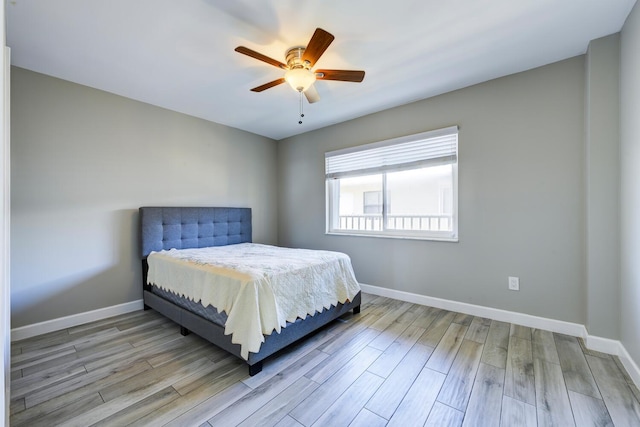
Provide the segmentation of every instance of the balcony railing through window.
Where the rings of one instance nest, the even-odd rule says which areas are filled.
[[[387,215],[387,221],[386,230],[392,230],[438,231],[452,231],[452,215],[439,214],[437,215]],[[379,231],[383,230],[383,215],[339,215],[339,230],[364,231]]]

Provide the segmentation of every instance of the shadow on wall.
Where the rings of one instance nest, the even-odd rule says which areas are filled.
[[[11,301],[12,305],[12,328],[33,324],[141,299],[142,295],[138,212],[138,208],[118,210],[99,214],[96,221],[87,220],[79,217],[77,223],[87,229],[86,238],[72,244],[63,243],[49,250],[54,252],[50,255],[65,261],[65,269],[48,272],[46,267],[27,276],[35,278],[31,283],[12,283]],[[34,255],[34,258],[14,266],[18,269],[40,269],[37,260],[43,255]],[[65,234],[65,230],[53,230],[52,233]],[[59,277],[53,280],[46,280],[54,275]],[[64,255],[56,254],[55,251],[63,251]]]

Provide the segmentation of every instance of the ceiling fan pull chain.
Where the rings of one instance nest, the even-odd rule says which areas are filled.
[[[301,118],[298,123],[301,124],[302,124],[302,118],[304,117],[303,108],[303,92],[301,91],[299,91],[300,99],[299,97],[299,102],[300,118]]]

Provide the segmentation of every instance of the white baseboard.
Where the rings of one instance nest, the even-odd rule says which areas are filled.
[[[438,308],[516,324],[579,337],[586,338],[587,334],[586,329],[584,325],[525,314],[449,300],[421,295],[363,284],[361,284],[362,290],[367,293]]]
[[[11,341],[16,341],[47,333],[72,327],[118,315],[143,309],[143,300],[137,300],[131,302],[68,316],[12,329],[11,332]]]
[[[616,340],[589,335],[587,335],[585,339],[585,344],[589,349],[609,354],[620,356],[620,352],[621,342]]]
[[[620,341],[589,335],[584,325],[493,308],[427,296],[401,291],[364,284],[360,284],[362,291],[371,294],[438,308],[515,324],[583,338],[588,349],[618,356],[636,385],[640,388],[640,369]]]

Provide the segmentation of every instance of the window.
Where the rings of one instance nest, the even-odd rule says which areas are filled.
[[[438,130],[326,153],[325,162],[327,193],[327,233],[457,241],[457,173],[458,129],[456,126]]]

